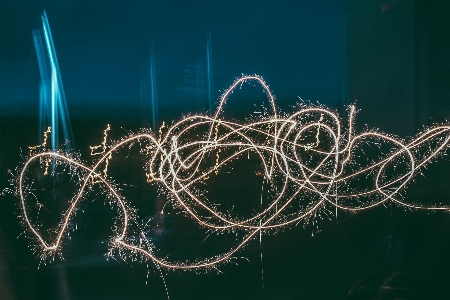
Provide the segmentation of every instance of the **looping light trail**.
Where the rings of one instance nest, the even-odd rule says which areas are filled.
[[[100,184],[105,190],[105,197],[112,200],[120,210],[118,226],[114,229],[110,244],[112,248],[127,256],[139,256],[144,260],[150,260],[158,266],[171,269],[197,269],[212,268],[231,259],[236,253],[260,234],[313,219],[322,212],[333,207],[346,211],[360,211],[370,209],[388,202],[410,209],[435,210],[449,210],[448,206],[427,206],[403,201],[400,193],[422,167],[447,149],[450,137],[450,125],[437,126],[426,130],[413,139],[406,141],[375,131],[356,133],[353,127],[355,107],[350,105],[348,121],[343,123],[336,113],[323,107],[303,106],[290,115],[280,115],[277,111],[275,99],[268,86],[261,77],[255,75],[239,77],[222,95],[214,116],[197,115],[189,116],[158,132],[158,136],[145,132],[128,136],[110,146],[106,146],[106,132],[102,145],[90,149],[102,148],[101,157],[95,164],[89,166],[66,154],[54,151],[45,151],[34,154],[25,161],[17,179],[17,195],[20,199],[24,221],[44,253],[54,253],[62,248],[62,239],[77,208],[92,184]],[[147,157],[146,169],[148,182],[159,185],[183,211],[201,226],[214,231],[242,230],[246,235],[230,249],[218,256],[190,262],[173,262],[157,256],[150,240],[139,244],[129,236],[130,225],[135,215],[133,210],[115,187],[102,165],[107,164],[113,153],[136,142],[144,145],[142,153]],[[272,189],[267,207],[247,218],[220,212],[199,188],[199,184],[237,160],[250,155],[258,158],[264,179]],[[30,221],[27,203],[31,193],[25,182],[32,163],[51,159],[58,164],[69,165],[72,171],[80,175],[79,187],[55,232],[54,239],[45,240],[36,226]],[[222,119],[221,114],[228,96],[239,86],[248,81],[253,81],[261,85],[266,93],[272,109],[272,113],[244,124]]]

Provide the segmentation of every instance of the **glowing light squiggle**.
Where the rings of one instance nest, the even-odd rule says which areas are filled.
[[[302,106],[291,115],[281,116],[277,111],[274,97],[265,81],[257,75],[240,77],[222,95],[214,116],[195,115],[187,117],[166,128],[164,135],[161,128],[158,137],[148,132],[130,135],[108,147],[106,145],[106,130],[100,159],[91,167],[63,153],[51,151],[34,154],[25,161],[17,179],[17,195],[20,199],[25,223],[45,253],[50,253],[60,250],[65,233],[77,207],[92,184],[99,184],[105,188],[105,196],[114,201],[120,209],[120,223],[115,230],[110,243],[112,248],[154,262],[157,266],[172,269],[194,269],[211,268],[228,261],[249,242],[264,233],[312,219],[330,206],[347,211],[362,211],[381,205],[389,201],[405,208],[429,210],[449,210],[449,206],[427,206],[400,201],[400,193],[419,170],[448,147],[450,136],[450,125],[437,126],[426,130],[410,141],[404,141],[382,133],[371,131],[356,133],[353,128],[355,107],[350,105],[347,129],[336,113],[323,107]],[[107,163],[113,153],[136,142],[144,145],[142,153],[147,156],[147,182],[154,182],[164,189],[181,209],[201,226],[217,231],[241,230],[247,234],[232,248],[221,255],[192,262],[172,262],[157,256],[149,240],[139,244],[127,235],[134,215],[133,210],[106,176],[101,176],[101,165]],[[242,156],[251,154],[258,156],[264,178],[274,187],[269,206],[247,218],[242,218],[219,212],[198,189],[199,183]],[[81,180],[77,191],[57,228],[55,238],[49,241],[45,240],[30,220],[26,201],[30,193],[25,183],[27,172],[33,162],[50,160],[70,166],[72,170],[79,170]],[[272,114],[244,124],[223,119],[220,116],[227,98],[240,85],[247,81],[254,81],[263,87],[272,108]],[[378,146],[370,153],[366,154],[370,145]]]

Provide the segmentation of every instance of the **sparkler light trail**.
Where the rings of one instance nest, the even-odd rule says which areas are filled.
[[[335,208],[346,211],[364,211],[389,202],[411,210],[449,211],[450,207],[442,205],[427,206],[405,201],[401,193],[414,176],[428,163],[446,151],[450,138],[450,125],[437,126],[427,129],[416,137],[407,141],[375,131],[365,131],[358,133],[354,130],[355,107],[350,105],[348,121],[342,121],[336,113],[324,107],[300,106],[292,115],[280,114],[276,107],[275,98],[263,78],[255,75],[240,77],[221,95],[215,115],[193,115],[167,126],[156,135],[149,130],[127,136],[107,146],[105,131],[99,159],[91,166],[63,152],[42,150],[31,154],[17,173],[15,193],[20,200],[24,223],[32,234],[45,257],[60,251],[70,222],[80,204],[84,200],[94,184],[103,187],[104,196],[119,212],[110,242],[111,253],[118,253],[124,257],[139,257],[144,261],[152,261],[158,268],[199,270],[212,268],[229,261],[245,246],[252,241],[260,239],[261,235],[304,222],[317,222],[317,218]],[[225,249],[221,255],[189,261],[170,261],[166,258],[158,256],[158,251],[143,232],[134,235],[137,222],[135,211],[120,193],[104,168],[113,153],[137,143],[141,144],[142,154],[146,159],[147,181],[158,185],[169,203],[181,210],[201,226],[215,232],[241,231],[245,235],[230,249]],[[269,203],[248,217],[219,211],[203,190],[207,178],[227,168],[239,159],[251,156],[257,158],[269,190],[265,202]],[[30,216],[32,208],[29,204],[34,198],[30,179],[33,164],[46,162],[50,159],[55,162],[57,168],[66,168],[72,174],[78,188],[50,238],[45,238],[36,222]],[[272,109],[271,113],[260,114],[258,119],[240,123],[221,118],[225,103],[232,92],[244,83],[249,81],[260,84],[266,93]]]

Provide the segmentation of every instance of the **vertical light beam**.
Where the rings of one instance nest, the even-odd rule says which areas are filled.
[[[210,33],[207,39],[207,76],[208,92],[208,96],[209,112],[211,116],[213,112],[213,101],[212,80],[212,52],[211,39],[211,35]]]
[[[65,140],[66,149],[74,148],[74,141],[67,106],[58,62],[50,28],[48,20],[45,11],[44,11],[42,15],[43,31],[50,65],[51,81],[51,115],[52,137],[52,149],[54,150],[59,147],[59,123],[61,123],[63,131],[63,135]]]
[[[151,89],[150,94],[151,92],[152,122],[154,132],[156,132],[157,128],[158,120],[158,103],[157,99],[156,80],[156,73],[155,62],[154,51],[153,46],[152,46],[150,54],[150,85]]]
[[[39,99],[39,125],[38,132],[39,144],[42,144],[43,140],[42,132],[50,125],[48,121],[50,118],[50,112],[48,108],[49,103],[50,87],[50,74],[48,58],[45,51],[45,40],[43,36],[41,30],[33,30],[33,39],[38,62],[39,69],[40,73],[40,84],[39,88],[40,92]]]

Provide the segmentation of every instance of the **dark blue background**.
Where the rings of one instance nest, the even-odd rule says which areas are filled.
[[[331,105],[340,97],[343,83],[347,75],[347,25],[345,1],[106,1],[62,1],[58,2],[32,1],[1,1],[1,53],[0,58],[1,78],[0,82],[1,108],[5,112],[12,112],[18,106],[37,107],[39,80],[37,62],[33,44],[31,30],[40,27],[40,15],[45,7],[52,32],[66,94],[69,109],[74,116],[80,115],[88,107],[99,107],[113,113],[122,108],[139,109],[141,75],[149,68],[149,56],[151,44],[154,50],[160,111],[179,118],[184,113],[203,110],[188,92],[179,92],[184,86],[185,69],[199,61],[206,65],[206,40],[211,34],[214,89],[215,99],[241,74],[258,74],[265,77],[280,101],[289,101],[293,106],[298,97]]]
[[[298,99],[326,105],[346,116],[345,105],[355,103],[360,110],[356,119],[356,130],[375,128],[404,137],[414,136],[422,127],[448,120],[450,116],[450,18],[450,3],[446,1],[403,0],[341,1],[10,1],[0,0],[0,188],[9,187],[10,173],[23,159],[19,151],[27,152],[27,146],[36,144],[39,136],[38,129],[39,72],[31,30],[41,27],[40,15],[45,8],[50,23],[78,151],[86,161],[90,159],[88,146],[100,144],[105,124],[112,123],[111,137],[116,139],[149,123],[142,122],[141,82],[148,77],[151,46],[154,50],[160,121],[178,120],[184,114],[207,111],[206,93],[200,101],[188,81],[190,68],[206,64],[206,40],[211,34],[214,90],[215,99],[241,74],[260,74],[269,83],[282,110],[290,113]],[[448,214],[413,212],[388,205],[360,214],[338,213],[338,220],[326,219],[319,222],[320,232],[311,238],[312,229],[299,226],[263,238],[264,290],[262,286],[259,243],[255,241],[240,253],[251,260],[223,266],[224,275],[168,272],[166,279],[171,299],[367,299],[369,294],[376,299],[392,299],[397,291],[405,299],[450,299],[448,287],[450,263],[450,219]],[[17,199],[9,194],[0,197],[0,299],[166,299],[164,284],[153,267],[146,286],[147,267],[139,263],[107,261],[103,255],[111,230],[111,213],[101,200],[83,204],[86,210],[75,219],[81,225],[62,251],[67,262],[59,262],[38,268],[38,261],[28,247],[30,239],[20,236],[24,229],[19,225]],[[152,217],[163,199],[155,199],[155,187],[146,185],[142,167],[131,156],[127,162],[115,157],[111,170],[119,184],[134,183],[141,187],[123,191],[146,218]],[[449,204],[448,193],[449,161],[443,157],[433,164],[406,190],[405,195],[412,202]],[[190,247],[187,253],[195,257],[202,251],[221,252],[229,246],[225,240],[218,239],[197,249],[190,244],[203,241],[205,234],[196,232],[198,225],[182,220],[167,224],[167,236],[174,239],[159,245],[174,255]],[[243,119],[253,111],[254,104],[263,103],[264,95],[260,88],[244,85],[241,95],[231,99],[226,113],[229,117]],[[259,192],[261,183],[251,176],[253,166],[242,165],[228,192],[240,189],[252,195],[237,200],[249,200]],[[153,197],[151,202],[142,200],[144,194]]]

